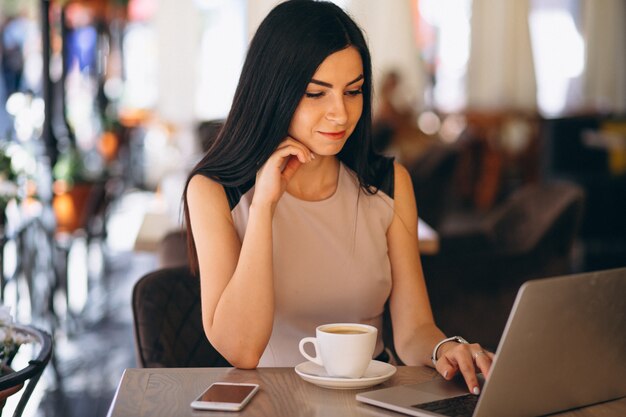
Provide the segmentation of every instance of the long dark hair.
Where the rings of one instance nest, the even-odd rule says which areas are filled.
[[[341,8],[330,2],[307,0],[290,0],[276,6],[262,22],[251,42],[230,112],[219,135],[202,159],[194,168],[188,177],[183,196],[184,212],[188,237],[188,249],[192,270],[197,273],[198,261],[191,229],[186,194],[190,179],[198,174],[211,178],[225,187],[240,187],[254,182],[257,171],[285,138],[293,115],[306,90],[307,85],[322,62],[330,55],[351,46],[358,50],[362,59],[364,74],[362,114],[352,134],[338,155],[339,160],[356,173],[361,187],[370,194],[378,191],[390,168],[389,160],[374,153],[371,143],[371,128],[372,74],[370,53],[362,32],[358,26]]]

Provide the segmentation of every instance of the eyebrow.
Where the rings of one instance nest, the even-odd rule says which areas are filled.
[[[333,85],[329,83],[323,81],[312,79],[311,79],[310,83],[311,83],[330,88],[334,87],[333,86]],[[363,79],[365,77],[361,73],[358,77],[351,81],[344,86],[348,86],[357,82]]]

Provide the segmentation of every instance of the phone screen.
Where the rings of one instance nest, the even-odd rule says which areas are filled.
[[[256,387],[252,385],[232,385],[215,383],[208,388],[198,399],[197,401],[227,403],[235,403],[235,404],[243,402],[246,398]]]

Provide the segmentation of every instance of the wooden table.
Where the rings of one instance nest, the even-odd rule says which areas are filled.
[[[294,372],[293,368],[261,368],[252,371],[240,370],[232,368],[152,368],[150,369],[126,369],[123,375],[108,413],[108,417],[169,416],[188,416],[223,417],[246,416],[271,416],[275,417],[318,416],[392,416],[399,417],[401,414],[357,402],[354,395],[360,390],[331,390],[318,387],[303,380]],[[192,410],[190,402],[212,383],[217,381],[258,383],[261,387],[259,392],[241,413]],[[387,382],[364,391],[397,385],[423,382],[438,376],[433,369],[424,367],[399,367],[397,373]],[[577,417],[626,416],[626,397],[622,399],[571,411],[559,415]]]
[[[420,253],[424,255],[433,255],[439,252],[439,237],[437,232],[429,225],[420,218],[418,218],[418,241]]]

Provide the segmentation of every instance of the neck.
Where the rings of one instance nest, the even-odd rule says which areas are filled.
[[[320,156],[318,155],[316,159],[299,167],[287,186],[287,192],[293,196],[300,199],[310,201],[319,201],[328,198],[334,194],[337,186],[340,161],[334,156]]]

